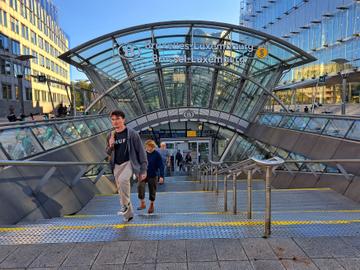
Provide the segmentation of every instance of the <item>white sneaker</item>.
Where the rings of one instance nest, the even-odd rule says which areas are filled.
[[[128,211],[129,207],[125,205],[123,205],[120,210],[120,211],[117,212],[118,215],[123,215]]]
[[[129,221],[133,220],[133,216],[128,217],[130,218],[125,218],[124,216],[124,221],[127,222],[131,222]]]

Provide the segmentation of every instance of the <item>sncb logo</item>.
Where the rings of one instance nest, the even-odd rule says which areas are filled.
[[[131,44],[124,44],[120,46],[119,45],[118,52],[119,56],[124,59],[131,59],[140,57],[141,53],[141,49],[135,45]]]

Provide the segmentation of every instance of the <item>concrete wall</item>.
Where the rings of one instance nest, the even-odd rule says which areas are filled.
[[[301,154],[311,159],[360,159],[360,143],[348,140],[337,138],[279,128],[270,127],[254,123],[248,129],[245,133],[246,136],[253,138],[265,143],[282,148],[288,151]],[[342,165],[348,173],[356,175],[347,180],[343,175],[324,173],[316,176],[308,172],[296,172],[292,174],[288,172],[279,172],[273,177],[272,182],[273,187],[278,188],[299,188],[328,187],[356,201],[360,202],[360,166],[356,163],[342,163]],[[335,164],[328,164],[333,166]]]
[[[101,177],[98,182],[94,183],[94,177],[88,178],[82,178],[75,185],[71,185],[73,180],[81,168],[74,166],[72,167],[58,167],[53,175],[47,182],[43,184],[38,193],[34,192],[36,187],[45,173],[49,170],[49,167],[11,167],[0,170],[0,224],[14,224],[19,222],[30,221],[43,218],[57,217],[78,212],[95,194],[102,193],[114,193],[116,190],[111,178],[106,176]],[[33,160],[54,161],[103,161],[106,155],[104,151],[106,135],[103,133],[84,141],[73,144],[67,147],[48,152]]]

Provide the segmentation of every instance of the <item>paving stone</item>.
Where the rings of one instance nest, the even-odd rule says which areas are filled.
[[[219,263],[217,262],[189,262],[188,265],[188,269],[191,270],[220,270]]]
[[[154,270],[156,269],[156,265],[154,264],[128,264],[124,265],[124,266],[123,270]]]
[[[248,260],[248,259],[240,242],[238,239],[213,239],[213,244],[217,254],[218,260],[234,260],[232,261]]]
[[[344,269],[339,263],[336,259],[313,259],[314,264],[321,270],[344,270]]]
[[[270,245],[278,258],[286,259],[290,259],[297,258],[297,259],[302,258],[308,258],[306,255],[292,239],[280,238],[272,238],[267,240],[267,241]]]
[[[157,254],[157,262],[186,262],[186,245],[185,240],[173,240],[169,241],[159,241],[158,249]]]
[[[275,254],[270,246],[266,240],[261,238],[248,238],[246,239],[241,239],[240,241],[244,249],[246,254],[250,260],[255,259],[269,259],[269,260],[273,259],[273,260],[277,259],[276,255]]]
[[[124,264],[129,251],[129,249],[131,242],[129,241],[120,241],[118,242],[112,242],[104,244],[94,264],[97,265],[101,265],[112,264],[117,265],[121,264],[122,265]]]
[[[20,246],[5,259],[0,265],[0,269],[3,268],[25,268],[29,266],[41,253],[45,248],[46,250],[47,245],[22,245],[24,246]]]
[[[318,237],[316,238],[296,238],[294,239],[297,243],[305,252],[309,257],[316,258],[329,258],[336,257],[334,258],[349,257],[360,257],[360,251],[346,243],[339,237]]]
[[[74,265],[70,266],[62,266],[58,269],[61,270],[90,270],[91,268],[91,266],[87,265]]]
[[[156,270],[187,270],[187,263],[185,262],[183,263],[165,263],[157,264],[156,266]]]
[[[349,236],[347,237],[343,237],[341,238],[345,241],[344,242],[351,245],[359,250],[360,250],[360,237],[358,236],[359,237],[353,236]]]
[[[343,266],[344,269],[349,270],[360,270],[360,258],[345,258],[341,259],[337,259],[339,263]]]
[[[158,243],[158,241],[133,241],[130,246],[130,248],[128,256],[126,260],[126,263],[142,263],[147,264],[154,263],[156,262],[156,258]]]
[[[90,266],[93,264],[101,249],[103,244],[95,243],[80,243],[75,245],[62,265],[62,266],[66,267],[67,266]]]
[[[32,268],[45,268],[58,267],[62,264],[66,257],[70,252],[75,245],[73,244],[50,244],[40,255],[40,256],[35,259],[30,266]]]
[[[288,270],[317,270],[318,268],[312,262],[309,258],[302,258],[295,260],[291,260],[287,259],[285,260],[281,260],[281,264]]]
[[[187,260],[190,262],[211,261],[217,261],[217,258],[215,250],[212,241],[208,239],[204,239],[200,240],[186,240]]]
[[[93,265],[91,268],[91,270],[121,270],[123,269],[123,265],[121,264],[112,265],[110,264],[96,264],[98,265]]]
[[[220,269],[223,270],[253,270],[253,268],[250,262],[248,261],[221,261],[220,264]]]
[[[11,253],[15,251],[18,247],[19,246],[11,245],[0,245],[0,263]]]
[[[251,261],[252,264],[254,269],[257,270],[283,270],[285,269],[280,262],[281,261],[275,260],[258,260],[254,261]]]

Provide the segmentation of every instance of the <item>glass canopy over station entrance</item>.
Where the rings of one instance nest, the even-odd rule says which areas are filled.
[[[311,55],[278,38],[251,29],[229,24],[206,21],[172,21],[141,25],[128,28],[102,36],[81,45],[60,56],[61,59],[84,71],[92,82],[98,93],[96,98],[87,109],[88,113],[109,111],[118,108],[125,112],[129,125],[138,130],[142,130],[169,122],[186,121],[207,122],[223,126],[238,132],[242,133],[264,105],[268,96],[273,96],[272,90],[283,74],[292,68],[315,60]],[[274,96],[277,102],[282,103]]]

